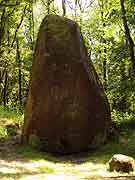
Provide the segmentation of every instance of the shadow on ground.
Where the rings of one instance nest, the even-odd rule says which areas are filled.
[[[33,149],[29,146],[22,146],[6,141],[4,147],[4,144],[0,144],[0,159],[0,179],[3,180],[44,180],[42,179],[51,180],[81,180],[99,180],[106,179],[104,180],[115,179],[124,180],[131,179],[135,179],[134,172],[130,174],[125,174],[114,172],[110,173],[108,170],[108,162],[112,155],[120,153],[121,154],[129,155],[135,158],[135,153],[134,149],[135,145],[135,132],[131,132],[128,134],[121,134],[117,141],[108,143],[101,147],[99,147],[88,152],[80,153],[69,155],[64,155],[60,156],[52,154],[41,152],[43,153],[37,151]]]

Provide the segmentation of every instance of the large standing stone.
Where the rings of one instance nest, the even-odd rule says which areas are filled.
[[[108,101],[91,61],[88,62],[89,58],[78,26],[74,21],[55,15],[50,15],[45,17],[40,27],[40,28],[36,45],[34,59],[27,103],[22,141],[26,143],[29,141],[31,134],[36,134],[44,145],[45,151],[64,153],[78,152],[84,150],[102,143],[105,141],[108,127],[110,123],[110,113]]]

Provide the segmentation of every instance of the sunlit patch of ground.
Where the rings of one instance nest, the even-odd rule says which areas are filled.
[[[4,142],[0,142],[0,180],[104,180],[114,179],[123,180],[132,180],[131,176],[135,176],[135,172],[129,174],[113,172],[111,174],[108,170],[108,163],[107,163],[114,153],[124,153],[123,149],[120,144],[109,144],[96,151],[90,152],[88,153],[64,156],[53,156],[47,153],[41,153],[34,150],[29,146],[14,145],[14,140],[12,139]],[[135,177],[133,179],[135,180]]]
[[[17,149],[12,150],[11,152],[7,154],[4,151],[0,156],[0,180],[103,180],[101,179],[109,180],[111,176],[112,177],[125,176],[130,176],[135,175],[134,173],[128,174],[123,174],[117,173],[115,172],[111,173],[107,170],[108,166],[106,162],[100,162],[97,157],[93,158],[79,157],[68,156],[60,157],[54,157],[50,155],[46,154],[41,154],[37,152],[31,151],[29,151],[29,153],[27,148],[23,148],[25,149],[25,153],[17,150]],[[121,180],[125,180],[130,178],[125,177],[127,178],[122,177],[123,179]],[[121,177],[118,178],[121,179]]]

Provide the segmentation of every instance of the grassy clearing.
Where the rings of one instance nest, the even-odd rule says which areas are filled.
[[[110,177],[114,177],[115,180],[119,175],[121,180],[133,179],[130,177],[135,175],[135,172],[129,174],[123,173],[114,172],[110,173],[108,170],[108,161],[114,154],[118,153],[122,154],[129,155],[135,158],[135,138],[134,123],[133,119],[128,121],[125,121],[119,124],[118,120],[119,116],[114,115],[115,121],[113,122],[115,127],[118,129],[118,137],[103,146],[89,152],[84,153],[65,156],[56,156],[46,153],[42,153],[37,151],[33,149],[29,146],[19,146],[21,145],[13,146],[7,145],[5,150],[0,152],[0,179],[3,180],[100,180],[104,179],[106,180],[110,180]],[[6,110],[6,111],[2,108],[0,108],[0,137],[6,137],[5,125],[8,123],[22,122],[23,117],[22,117],[21,113],[17,113],[13,111]]]
[[[115,143],[111,143],[104,146],[95,151],[84,153],[65,156],[56,156],[46,153],[37,152],[37,151],[33,149],[29,146],[16,146],[15,152],[12,152],[7,155],[6,153],[1,156],[0,165],[0,179],[5,180],[45,180],[43,179],[50,180],[87,180],[101,180],[103,179],[108,180],[112,177],[122,176],[124,180],[124,176],[131,176],[135,175],[134,172],[129,174],[125,173],[111,172],[111,174],[108,170],[108,162],[114,153],[124,153],[123,148],[120,144]],[[128,179],[130,178],[125,178]]]

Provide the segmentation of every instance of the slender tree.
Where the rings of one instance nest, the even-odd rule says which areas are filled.
[[[4,107],[6,107],[7,97],[7,88],[8,78],[8,74],[6,70],[4,78],[4,86],[3,97],[3,101]]]
[[[132,64],[133,75],[135,76],[135,61],[134,46],[134,42],[131,36],[130,31],[127,20],[126,15],[125,5],[124,4],[125,0],[120,0],[121,10],[122,17],[121,15],[122,19],[124,28],[126,40],[127,40],[129,48],[130,59]]]
[[[67,15],[66,14],[66,0],[62,0],[62,4],[63,16]]]
[[[99,5],[101,10],[100,11],[101,15],[102,29],[102,33],[103,31],[102,35],[101,40],[100,40],[102,44],[103,48],[103,53],[102,51],[103,57],[103,61],[102,59],[103,63],[102,61],[103,67],[103,79],[104,83],[103,81],[104,85],[105,90],[106,89],[107,83],[107,65],[106,52],[107,54],[106,50],[107,52],[106,45],[106,40],[104,36],[105,36],[104,28],[106,27],[105,17],[104,19],[105,15],[104,10],[104,0],[99,0]]]
[[[16,55],[18,63],[18,78],[19,90],[18,97],[19,95],[19,100],[20,110],[22,106],[22,79],[21,64],[21,59],[20,54],[19,41],[17,36],[16,38],[16,49],[17,47],[16,52],[17,54]]]
[[[2,12],[2,14],[0,20],[0,47],[1,45],[3,37],[4,39],[5,29],[5,20],[6,12],[6,8],[4,8]]]

